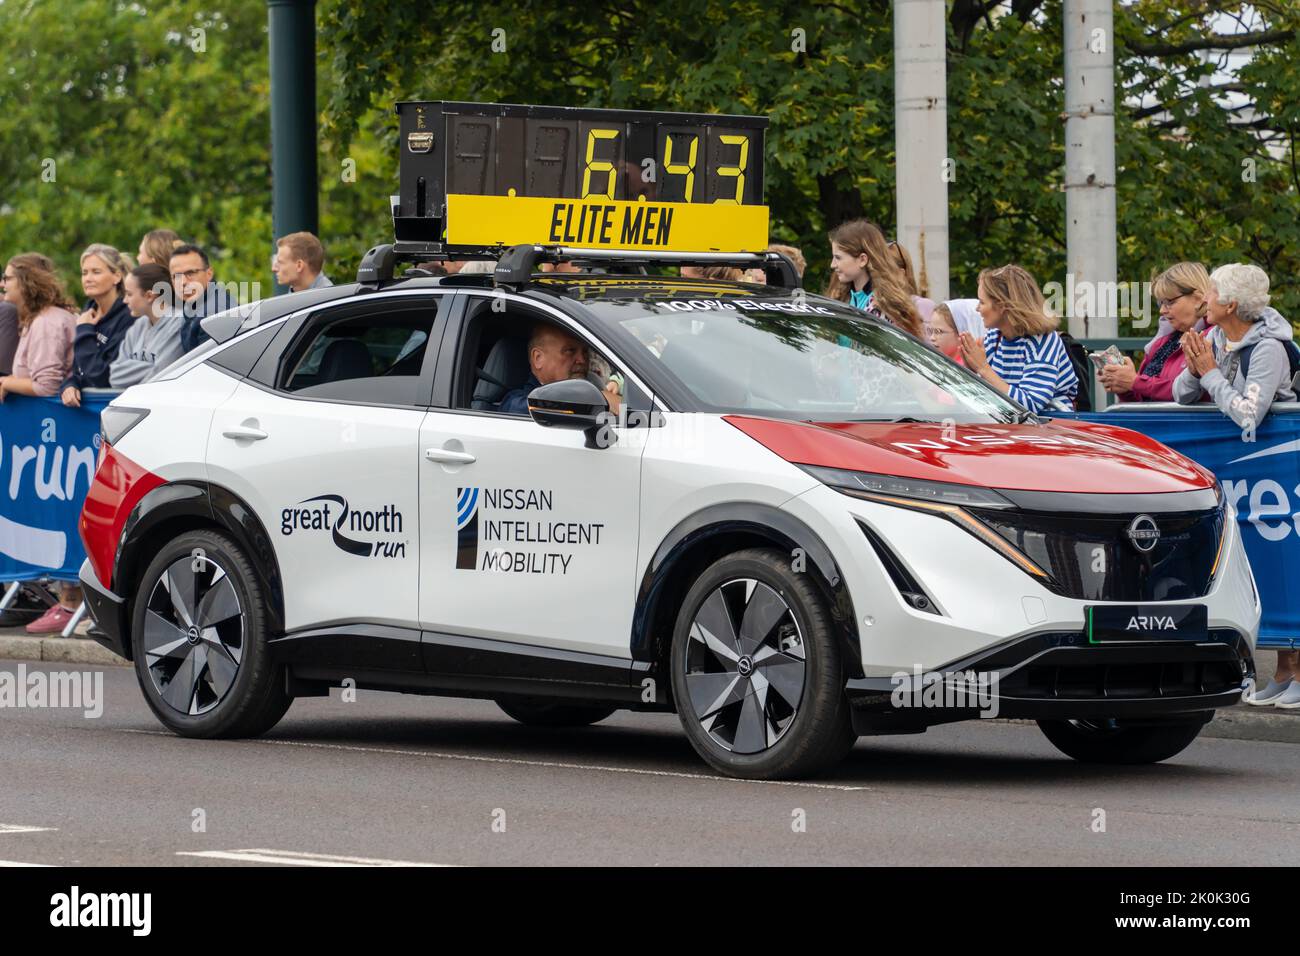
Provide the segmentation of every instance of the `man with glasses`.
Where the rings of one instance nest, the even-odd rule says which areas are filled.
[[[191,351],[210,338],[199,325],[202,319],[233,307],[235,303],[221,286],[213,282],[213,274],[207,254],[198,245],[186,244],[174,249],[169,260],[173,286],[182,305],[183,323],[181,331],[181,343],[185,352]]]

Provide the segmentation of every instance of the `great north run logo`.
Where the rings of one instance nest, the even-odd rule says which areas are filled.
[[[297,506],[283,509],[281,517],[281,533],[286,536],[305,531],[329,531],[334,545],[346,553],[361,557],[390,558],[407,558],[407,540],[381,536],[401,535],[404,531],[402,514],[395,504],[389,504],[377,509],[353,509],[344,497],[337,495],[321,495],[303,500]],[[354,535],[376,536],[379,540],[362,540]]]
[[[474,569],[477,565],[479,533],[478,519],[479,487],[458,488],[456,511],[456,523],[458,539],[456,565],[457,569]]]

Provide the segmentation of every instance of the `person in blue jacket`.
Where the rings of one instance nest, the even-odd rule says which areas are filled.
[[[82,388],[109,388],[109,367],[116,358],[123,338],[134,320],[123,298],[125,277],[130,266],[117,248],[104,244],[96,243],[88,246],[81,256],[82,287],[88,300],[77,320],[71,370],[61,389],[62,404],[79,408]]]

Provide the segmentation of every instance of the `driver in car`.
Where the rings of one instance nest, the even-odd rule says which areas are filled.
[[[534,329],[527,347],[530,375],[523,385],[508,392],[497,406],[498,411],[510,414],[528,415],[528,395],[534,389],[546,384],[569,379],[587,378],[590,365],[588,349],[586,344],[563,329],[546,323],[539,323]],[[611,411],[617,415],[620,407],[620,396],[617,382],[609,381],[603,391]]]

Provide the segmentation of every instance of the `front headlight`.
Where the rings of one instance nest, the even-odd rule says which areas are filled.
[[[803,469],[826,484],[850,494],[907,498],[915,501],[954,505],[959,507],[1014,508],[1013,502],[993,490],[972,486],[907,478],[801,464]]]
[[[994,490],[971,486],[906,478],[815,466],[801,465],[805,471],[841,493],[871,501],[925,512],[945,517],[1006,557],[1031,575],[1045,580],[1051,576],[968,511],[967,507],[991,509],[1010,509],[1015,507],[1014,503]]]

